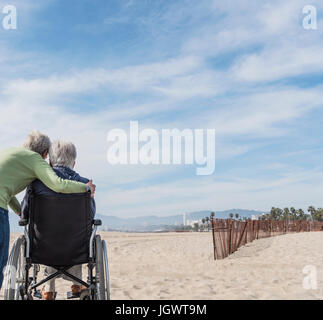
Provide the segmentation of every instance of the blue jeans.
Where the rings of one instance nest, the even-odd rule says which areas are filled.
[[[2,208],[0,208],[0,289],[1,289],[3,281],[3,270],[6,265],[8,257],[9,248],[10,232],[8,213],[8,211]]]

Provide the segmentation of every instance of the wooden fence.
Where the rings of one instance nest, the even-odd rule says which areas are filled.
[[[236,251],[242,246],[257,239],[275,236],[290,233],[302,232],[323,231],[323,222],[303,221],[299,220],[293,221],[258,220],[239,221],[232,219],[214,219],[212,216],[210,219],[212,228],[214,251],[214,259],[216,260],[225,258]]]

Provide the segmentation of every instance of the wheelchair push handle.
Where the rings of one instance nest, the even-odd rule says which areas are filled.
[[[28,219],[21,219],[18,224],[19,224],[19,226],[23,227],[28,225]]]
[[[97,219],[93,220],[93,225],[96,226],[101,226],[102,225],[102,221],[100,220],[95,220]]]

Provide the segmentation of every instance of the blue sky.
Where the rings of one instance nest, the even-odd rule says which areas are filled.
[[[18,14],[18,29],[9,31],[0,28],[0,107],[1,113],[0,142],[1,148],[13,145],[21,145],[28,132],[35,129],[48,133],[52,139],[65,138],[72,140],[78,147],[77,170],[84,175],[93,178],[98,185],[97,200],[100,213],[125,217],[153,214],[168,215],[205,209],[216,210],[236,208],[267,210],[272,206],[292,206],[306,208],[310,205],[322,206],[323,178],[322,156],[323,80],[323,6],[320,1],[287,0],[283,1],[237,0],[233,1],[153,0],[84,0],[76,1],[42,0],[40,4],[30,0],[0,0],[0,9],[7,4],[16,5]],[[130,120],[138,120],[141,128],[193,128],[214,128],[216,132],[216,167],[214,175],[205,177],[195,175],[195,166],[110,166],[106,160],[108,130],[116,128],[128,129]],[[304,30],[302,8],[309,4],[316,6],[318,13],[318,30]]]

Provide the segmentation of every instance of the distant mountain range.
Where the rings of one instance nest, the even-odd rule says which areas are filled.
[[[161,230],[164,226],[178,225],[183,224],[183,214],[168,216],[164,217],[154,216],[146,216],[130,218],[121,218],[114,216],[109,216],[97,214],[95,218],[102,220],[102,228],[106,230],[133,231],[150,231]],[[233,210],[219,211],[214,211],[215,215],[215,218],[222,219],[228,218],[230,213],[234,214],[238,213],[240,217],[251,218],[252,215],[258,215],[263,213],[262,211],[238,209],[231,209]],[[192,221],[199,220],[206,217],[206,216],[210,216],[211,210],[200,211],[186,214],[186,219]],[[22,228],[18,226],[18,217],[12,213],[8,216],[10,216],[10,222],[11,232],[17,232],[22,231]]]

